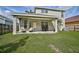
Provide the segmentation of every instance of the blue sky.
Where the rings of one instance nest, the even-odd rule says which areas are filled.
[[[23,11],[28,10],[32,9],[33,12],[35,6],[4,6],[2,7],[1,5],[1,8],[5,8],[16,12],[25,12]],[[72,16],[79,15],[79,6],[70,6],[72,7],[68,7],[70,8],[66,10],[65,14],[65,18],[71,17]],[[64,6],[45,6],[43,7],[50,8],[64,8]]]
[[[73,7],[67,10],[66,9],[65,16],[66,17],[68,17],[66,18],[74,16],[79,15],[79,6],[73,6]]]

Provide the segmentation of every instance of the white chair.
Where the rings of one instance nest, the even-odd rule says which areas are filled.
[[[24,27],[21,27],[21,32],[25,32],[26,30],[25,31]]]
[[[32,26],[29,30],[29,32],[33,32],[33,28],[34,29]]]

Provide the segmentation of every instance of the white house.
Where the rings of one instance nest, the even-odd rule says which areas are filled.
[[[34,12],[32,12],[26,13],[28,12],[22,13],[14,13],[13,16],[14,17],[13,22],[13,34],[18,34],[31,33],[55,33],[59,31],[62,31],[64,29],[65,25],[64,15],[62,14],[64,14],[64,10],[52,9],[39,7],[35,7]]]

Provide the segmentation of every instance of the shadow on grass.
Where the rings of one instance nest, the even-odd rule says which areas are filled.
[[[0,53],[7,53],[12,52],[17,50],[17,48],[18,48],[25,45],[27,41],[27,39],[30,37],[28,36],[24,38],[19,41],[20,42],[14,43],[10,43],[6,45],[0,46]]]

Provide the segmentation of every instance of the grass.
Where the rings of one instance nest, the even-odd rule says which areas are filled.
[[[72,52],[77,53],[79,53],[79,32],[58,32],[60,33],[52,34],[28,34],[16,35],[12,35],[11,33],[3,35],[0,35],[0,52],[5,53],[6,52],[7,53],[11,52],[16,53],[14,52],[19,53],[19,52],[22,53],[24,52],[25,54],[25,52],[30,53],[49,53],[56,52],[55,49],[50,47],[50,44],[55,46],[55,48],[60,49],[58,50],[64,53],[74,53]]]

